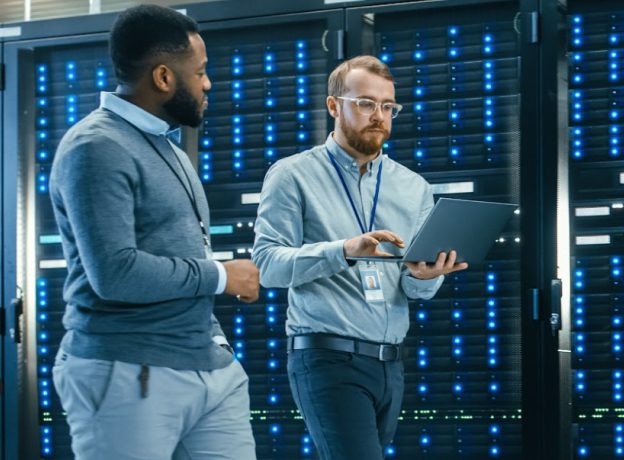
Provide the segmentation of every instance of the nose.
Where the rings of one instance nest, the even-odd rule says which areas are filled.
[[[204,92],[206,92],[210,90],[212,86],[212,84],[208,76],[205,76],[205,80],[203,83],[203,88]]]
[[[382,105],[381,103],[377,103],[377,104],[374,111],[371,115],[371,119],[376,120],[382,120],[384,119],[384,115]]]

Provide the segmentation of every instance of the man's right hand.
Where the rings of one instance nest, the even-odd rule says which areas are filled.
[[[376,250],[380,242],[389,242],[401,248],[405,246],[403,241],[399,236],[392,232],[387,230],[379,230],[366,233],[345,241],[343,248],[345,257],[379,256],[392,256],[389,253]]]
[[[227,276],[227,280],[224,293],[235,296],[242,302],[249,303],[256,301],[259,297],[259,271],[255,264],[250,260],[246,259],[237,259],[235,260],[227,261],[223,263]]]

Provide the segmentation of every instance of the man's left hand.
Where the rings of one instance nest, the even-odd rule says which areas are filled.
[[[439,252],[436,262],[432,264],[424,262],[405,262],[406,267],[408,268],[412,277],[419,279],[426,280],[435,278],[439,276],[466,269],[468,266],[467,262],[456,263],[457,251],[451,250],[448,255],[444,252]]]

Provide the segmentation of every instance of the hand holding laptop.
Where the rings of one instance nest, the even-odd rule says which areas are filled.
[[[457,253],[453,249],[447,255],[444,251],[439,253],[437,259],[433,264],[422,261],[420,262],[405,262],[404,264],[409,270],[412,277],[420,279],[431,279],[454,272],[469,268],[467,262],[456,263]]]
[[[363,234],[345,241],[343,248],[345,257],[347,258],[354,257],[365,257],[369,256],[378,257],[387,257],[393,255],[386,252],[377,250],[378,246],[381,242],[388,242],[393,244],[400,248],[405,248],[403,240],[396,234],[387,230],[378,230]]]

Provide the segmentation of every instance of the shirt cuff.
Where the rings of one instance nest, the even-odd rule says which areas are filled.
[[[329,242],[324,248],[325,257],[326,257],[330,265],[333,269],[342,270],[349,268],[349,264],[345,257],[344,252],[344,244],[346,240],[342,239],[337,241]]]
[[[227,341],[226,337],[225,337],[221,335],[216,335],[212,337],[213,342],[220,346],[223,345],[229,345],[228,341]]]
[[[217,287],[214,294],[222,294],[225,290],[226,285],[227,281],[227,273],[222,263],[218,261],[214,260],[213,261],[217,268],[219,274]]]

